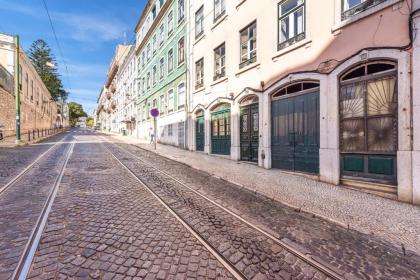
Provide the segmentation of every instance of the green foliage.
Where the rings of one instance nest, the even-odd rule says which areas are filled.
[[[86,125],[88,128],[92,128],[94,124],[94,119],[91,117],[90,117],[86,119]]]
[[[55,58],[50,48],[46,42],[41,39],[39,39],[33,42],[28,52],[28,55],[34,67],[49,91],[51,95],[54,100],[61,100],[65,101],[68,97],[68,93],[64,90],[60,75],[59,74],[57,68],[57,63]]]
[[[80,117],[87,117],[87,115],[85,111],[83,109],[82,105],[75,102],[72,102],[68,103],[70,122],[71,126],[75,126],[76,123]]]

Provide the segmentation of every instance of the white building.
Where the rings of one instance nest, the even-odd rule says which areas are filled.
[[[118,128],[118,132],[122,134],[137,137],[137,131],[136,127],[137,113],[136,101],[137,93],[137,66],[134,46],[130,46],[127,50],[128,53],[116,76],[116,91],[114,99],[116,100],[116,124]]]

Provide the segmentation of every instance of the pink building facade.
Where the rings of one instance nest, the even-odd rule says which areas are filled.
[[[311,0],[273,0],[211,1],[197,0],[190,3],[190,89],[189,146],[191,150],[228,157],[233,160],[252,161],[265,168],[277,168],[337,185],[342,184],[409,203],[420,204],[420,57],[418,32],[415,26],[420,26],[417,10],[420,1],[376,0],[357,1],[325,0],[321,3]]]

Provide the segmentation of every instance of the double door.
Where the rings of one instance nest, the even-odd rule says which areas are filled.
[[[253,103],[255,104],[248,105],[241,108],[240,123],[240,142],[241,156],[241,160],[245,161],[258,162],[259,131],[259,107],[258,103]]]
[[[287,97],[285,97],[272,101],[272,167],[286,170],[310,173],[319,173],[319,91]]]

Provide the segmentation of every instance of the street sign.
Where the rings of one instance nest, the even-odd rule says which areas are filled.
[[[157,117],[158,117],[160,113],[158,109],[156,108],[152,108],[154,109],[151,109],[150,113],[152,117],[156,118]]]

